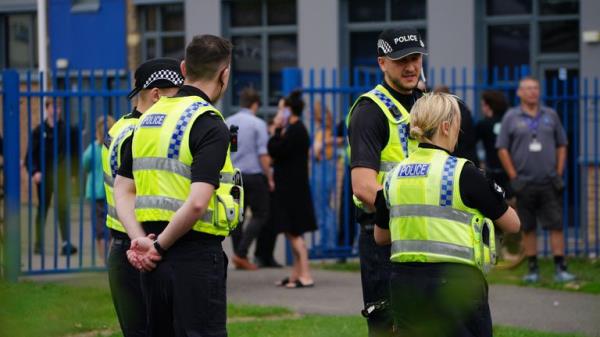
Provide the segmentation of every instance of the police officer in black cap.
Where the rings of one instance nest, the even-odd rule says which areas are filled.
[[[359,241],[359,249],[364,306],[363,314],[367,319],[370,336],[392,336],[393,324],[389,309],[390,246],[377,246],[374,240],[375,206],[377,199],[383,198],[382,190],[383,176],[398,163],[407,157],[416,146],[416,142],[408,137],[409,112],[416,100],[424,94],[417,87],[421,77],[423,57],[427,52],[423,41],[416,29],[387,29],[381,33],[377,42],[377,60],[384,77],[383,82],[357,99],[347,117],[350,153],[351,177],[355,203],[357,207],[357,220],[361,226]]]
[[[111,232],[112,242],[108,260],[109,282],[113,300],[121,328],[124,336],[146,336],[146,314],[145,305],[141,290],[140,272],[129,263],[126,253],[131,244],[130,239],[124,227],[118,218],[115,207],[113,188],[114,179],[121,162],[123,144],[129,141],[133,131],[141,115],[153,105],[162,96],[173,96],[183,83],[184,79],[177,60],[166,58],[148,60],[135,70],[135,86],[128,96],[129,100],[137,95],[137,104],[131,113],[126,115],[116,122],[110,130],[102,153],[106,195],[108,207],[107,224]]]

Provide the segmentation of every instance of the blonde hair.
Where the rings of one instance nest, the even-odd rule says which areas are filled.
[[[105,125],[105,117],[103,116],[98,118],[96,122],[96,140],[100,143],[98,144],[103,144],[105,139],[105,136],[108,131],[113,125],[115,121],[114,120],[112,116],[108,115],[106,118],[106,128]]]
[[[427,140],[431,141],[433,137],[436,133],[439,127],[443,122],[447,122],[451,123],[460,116],[460,110],[456,96],[449,94],[436,92],[438,93],[430,93],[426,94],[417,100],[411,110],[410,131],[411,136],[421,142]]]

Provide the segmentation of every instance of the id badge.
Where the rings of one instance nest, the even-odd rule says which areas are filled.
[[[540,152],[542,149],[542,144],[537,139],[533,139],[529,146],[530,153],[531,152]]]

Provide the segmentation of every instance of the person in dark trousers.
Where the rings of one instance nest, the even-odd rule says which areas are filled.
[[[555,264],[554,282],[563,283],[575,280],[575,275],[568,272],[565,256],[562,212],[564,183],[562,178],[567,154],[567,137],[557,112],[550,108],[542,105],[540,101],[540,86],[537,78],[525,77],[519,81],[518,94],[521,104],[508,110],[503,118],[500,133],[496,141],[499,158],[510,180],[511,185],[517,199],[517,210],[523,226],[523,240],[524,252],[528,259],[528,272],[522,280],[528,283],[537,283],[540,278],[537,260],[537,224],[539,218],[545,229],[550,230],[550,241]]]
[[[125,156],[123,144],[125,140],[129,138],[142,115],[146,111],[163,96],[169,97],[175,95],[183,82],[183,78],[178,61],[174,59],[162,58],[147,61],[141,64],[136,70],[134,75],[135,81],[134,87],[128,96],[129,99],[136,99],[136,104],[132,112],[120,118],[109,131],[103,149],[103,168],[105,180],[105,188],[108,207],[108,215],[106,225],[110,230],[112,240],[109,255],[107,259],[109,284],[114,305],[122,332],[125,337],[133,336],[138,337],[146,336],[146,307],[144,298],[142,294],[140,272],[129,263],[126,252],[131,247],[131,242],[123,225],[117,218],[113,189],[113,181],[121,164],[121,159]]]
[[[476,148],[477,138],[476,131],[470,109],[467,106],[461,98],[458,102],[461,114],[461,121],[459,137],[457,145],[452,154],[454,156],[467,159],[474,163],[477,166],[479,166],[479,160]],[[450,93],[449,87],[444,85],[435,87],[434,92]]]
[[[487,180],[483,173],[468,160],[450,155],[457,143],[461,122],[460,110],[456,97],[443,93],[432,93],[420,98],[411,109],[411,135],[419,140],[419,148],[397,166],[386,176],[383,189],[377,192],[376,203],[377,208],[375,238],[378,244],[391,245],[392,270],[389,285],[396,336],[440,337],[491,337],[493,333],[491,316],[488,301],[488,288],[484,275],[493,265],[494,252],[493,239],[494,227],[490,219],[504,231],[518,232],[520,224],[516,212],[505,203],[502,190],[491,180]]]
[[[517,204],[507,175],[498,157],[498,153],[496,147],[496,139],[500,132],[502,119],[509,107],[507,99],[503,92],[495,90],[485,90],[481,96],[481,110],[484,118],[478,121],[476,128],[477,140],[482,142],[485,152],[485,160],[484,165],[485,173],[499,185],[505,192],[505,196],[508,203],[513,207]],[[521,262],[524,257],[520,243],[520,233],[512,234],[505,233],[502,237],[501,243],[502,247],[499,250],[499,255],[503,260],[498,267],[507,268],[513,268]]]
[[[57,212],[62,243],[59,252],[63,255],[75,254],[78,248],[70,242],[70,220],[68,186],[72,185],[70,180],[72,175],[76,173],[75,163],[74,159],[78,149],[77,142],[79,138],[77,129],[66,124],[62,119],[62,101],[47,97],[44,102],[44,121],[32,130],[31,144],[29,144],[28,153],[31,153],[31,163],[28,159],[29,155],[25,156],[25,162],[32,180],[36,187],[39,202],[35,219],[36,229],[34,248],[34,254],[41,254],[46,246],[44,234],[46,219],[52,198],[54,195],[54,205]],[[69,135],[69,141],[70,153],[67,152],[67,139]]]
[[[376,192],[381,189],[385,173],[407,157],[416,146],[416,142],[409,138],[408,127],[410,120],[409,110],[422,93],[417,87],[422,69],[423,56],[426,52],[423,41],[416,29],[387,29],[381,33],[377,42],[377,59],[380,69],[384,75],[384,81],[369,92],[362,95],[355,103],[348,115],[348,131],[352,188],[357,209],[357,220],[361,227],[359,238],[359,250],[364,307],[363,314],[367,319],[370,337],[393,336],[392,319],[388,308],[389,300],[390,246],[377,246],[374,239],[375,203]]]
[[[232,152],[231,157],[234,165],[241,170],[244,184],[244,190],[245,206],[250,208],[252,215],[245,229],[240,226],[233,231],[231,235],[235,254],[232,257],[232,262],[237,269],[256,270],[257,266],[248,260],[247,256],[249,247],[258,236],[269,219],[269,192],[274,190],[274,182],[271,170],[271,160],[268,154],[267,145],[269,137],[266,123],[256,116],[261,103],[259,94],[254,88],[244,88],[240,95],[240,102],[241,110],[225,120],[230,127],[235,126],[239,128],[237,132],[238,147],[236,152]]]
[[[482,93],[481,100],[481,108],[484,118],[479,121],[476,126],[477,141],[482,141],[485,152],[485,170],[503,189],[506,193],[507,200],[512,198],[512,192],[509,186],[509,180],[499,159],[495,144],[496,144],[496,139],[500,132],[502,119],[505,113],[508,109],[508,102],[505,96],[501,91],[491,90],[487,90]]]
[[[151,337],[186,336],[227,336],[226,321],[226,291],[227,259],[222,247],[222,242],[238,224],[243,206],[240,172],[233,167],[229,155],[230,133],[219,110],[214,106],[227,90],[231,66],[232,46],[228,40],[212,35],[200,35],[194,37],[186,48],[181,70],[185,78],[184,84],[174,97],[163,97],[145,113],[129,141],[124,144],[125,152],[115,182],[115,193],[117,213],[132,241],[127,259],[137,268],[143,270],[142,281],[147,307],[147,335]]]
[[[284,233],[290,242],[294,261],[290,275],[276,284],[289,288],[312,287],[314,283],[309,267],[307,247],[303,236],[306,232],[315,231],[317,227],[308,178],[308,158],[310,143],[309,134],[301,119],[305,104],[299,91],[294,91],[284,98],[282,104],[283,108],[278,111],[274,121],[275,133],[268,143],[268,150],[273,160],[275,185],[273,211],[273,217],[280,232]]]

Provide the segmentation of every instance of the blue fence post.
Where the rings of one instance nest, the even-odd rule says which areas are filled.
[[[302,88],[302,72],[300,68],[289,67],[282,70],[282,92],[285,97],[294,90]]]
[[[20,273],[20,222],[21,218],[20,205],[20,165],[19,161],[20,155],[20,117],[19,94],[19,76],[17,72],[13,70],[3,70],[2,79],[4,85],[3,104],[3,133],[4,137],[3,148],[3,152],[5,160],[4,165],[4,193],[5,197],[4,206],[4,217],[5,215],[4,227],[5,236],[3,245],[4,251],[4,278],[9,282],[16,282]]]

